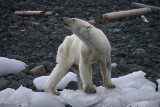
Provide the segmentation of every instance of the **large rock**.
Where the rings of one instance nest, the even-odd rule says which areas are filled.
[[[118,52],[115,54],[115,57],[126,57],[127,55],[127,53],[122,51]]]
[[[144,49],[139,48],[135,50],[131,55],[132,56],[134,56],[136,58],[148,58],[149,56],[145,51]]]
[[[46,74],[46,70],[44,65],[41,65],[37,66],[30,71],[29,72],[31,75],[36,76],[41,76]]]

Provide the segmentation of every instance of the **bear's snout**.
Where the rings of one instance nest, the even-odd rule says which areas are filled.
[[[63,17],[62,20],[62,24],[65,26],[69,26],[70,21],[71,23],[71,18],[67,17]]]
[[[68,17],[62,17],[63,21],[66,20],[72,19]]]

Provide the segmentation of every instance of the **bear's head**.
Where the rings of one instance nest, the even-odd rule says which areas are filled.
[[[90,30],[94,27],[92,25],[85,21],[77,18],[73,18],[63,17],[62,22],[64,27],[65,27],[72,31],[74,34],[78,35],[82,35],[83,33],[83,35],[90,32]]]

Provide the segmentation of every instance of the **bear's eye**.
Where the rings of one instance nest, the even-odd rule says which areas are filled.
[[[75,19],[72,19],[72,21],[75,21]]]

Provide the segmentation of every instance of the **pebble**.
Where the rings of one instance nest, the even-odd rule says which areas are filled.
[[[155,83],[155,79],[154,79],[151,77],[146,77],[146,79],[148,79],[150,81]]]
[[[38,26],[40,24],[37,22],[32,22],[33,27],[34,26]]]
[[[31,87],[33,85],[33,81],[29,79],[22,79],[19,81],[22,85],[23,86],[28,88]]]
[[[55,64],[51,62],[47,61],[43,63],[46,69],[47,73],[52,71],[55,66]]]
[[[117,69],[121,71],[122,72],[131,72],[135,71],[142,70],[145,68],[141,66],[136,64],[118,64],[117,67]]]
[[[116,48],[112,46],[111,49],[112,52],[118,52],[118,48]]]
[[[6,80],[1,80],[0,78],[0,91],[6,88],[7,88],[10,83],[10,81]]]
[[[121,31],[121,29],[116,28],[112,31],[116,33],[117,33]]]
[[[28,75],[22,72],[19,73],[14,75],[11,75],[12,80],[14,80],[18,81],[22,79],[27,79],[28,77]]]
[[[146,53],[144,49],[137,49],[130,55],[133,56],[136,58],[146,58],[150,56]]]
[[[113,56],[118,57],[126,57],[127,55],[127,53],[122,51],[121,53],[120,51],[118,52]]]
[[[20,51],[20,47],[15,45],[11,45],[11,47],[10,48],[15,51]]]
[[[46,12],[45,13],[46,16],[52,15],[52,12],[50,11]]]
[[[8,88],[18,89],[22,84],[20,82],[16,81],[12,81],[10,85],[9,84]]]
[[[69,82],[68,84],[65,88],[65,89],[76,90],[77,90],[78,84],[77,86],[77,82],[73,81]]]
[[[10,32],[6,32],[0,35],[0,39],[6,38],[4,37],[11,38],[12,36],[12,34]]]

